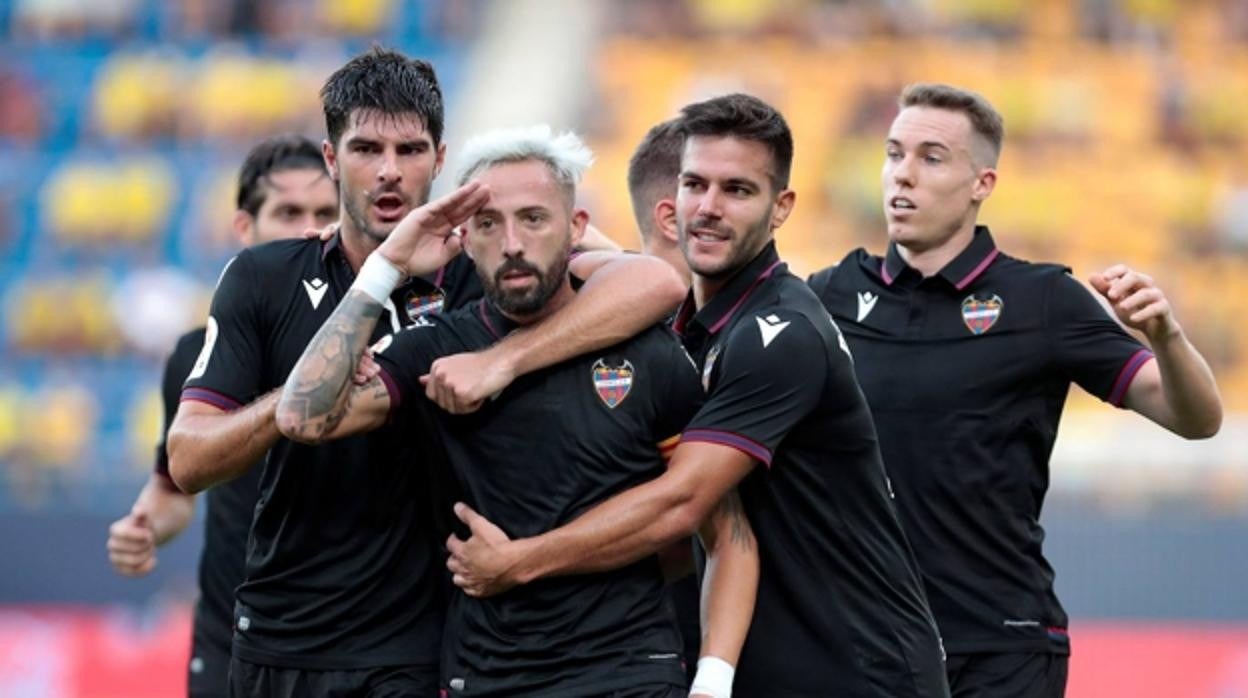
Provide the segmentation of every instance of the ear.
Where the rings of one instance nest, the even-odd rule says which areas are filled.
[[[580,243],[584,235],[590,219],[588,210],[578,208],[573,211],[570,222],[571,232],[571,237],[570,246],[575,249]]]
[[[995,168],[988,167],[979,170],[974,183],[972,193],[972,201],[977,204],[980,204],[990,196],[995,188],[997,173]]]
[[[247,211],[242,209],[237,209],[234,215],[231,228],[234,235],[240,245],[245,248],[251,246],[255,240],[255,217]]]
[[[461,251],[471,260],[476,260],[472,243],[473,238],[470,236],[469,224],[466,222],[457,228],[460,234]]]
[[[322,145],[322,153],[325,164],[331,179],[336,183],[339,179],[339,175],[336,158],[336,152],[333,144],[328,140],[323,140]]]
[[[433,172],[433,178],[435,178],[439,175],[443,168],[445,163],[446,149],[446,143],[441,143],[436,150],[436,157]]]
[[[678,226],[676,216],[676,206],[673,199],[665,198],[657,201],[652,211],[653,220],[655,227],[664,237],[667,241],[674,245],[678,243]]]
[[[785,189],[776,196],[772,214],[771,227],[773,230],[782,226],[792,212],[794,208],[796,200],[796,194],[794,190],[790,189]]]

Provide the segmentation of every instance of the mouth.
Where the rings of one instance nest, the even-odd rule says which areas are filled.
[[[383,222],[398,222],[407,212],[407,206],[403,197],[393,193],[388,193],[375,197],[372,201],[372,208],[377,218]]]
[[[712,228],[695,228],[690,230],[689,234],[691,238],[702,244],[718,244],[730,241],[730,236]]]
[[[512,288],[525,286],[535,282],[538,276],[532,271],[528,270],[515,269],[507,271],[499,275],[498,280],[499,285],[504,288]]]
[[[917,210],[917,206],[912,200],[907,197],[901,196],[894,196],[888,200],[887,205],[888,211],[891,215],[901,217],[909,215]]]

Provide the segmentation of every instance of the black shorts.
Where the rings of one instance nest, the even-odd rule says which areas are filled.
[[[949,654],[946,665],[952,698],[1063,698],[1066,688],[1069,655],[1050,653]]]
[[[231,656],[228,639],[224,645],[208,640],[197,633],[193,637],[190,659],[188,665],[188,698],[222,698],[228,695],[228,680]]]
[[[230,698],[303,698],[311,696],[347,696],[363,698],[439,698],[437,667],[385,667],[368,669],[319,671],[276,667],[254,664],[233,657],[230,664],[229,693]]]

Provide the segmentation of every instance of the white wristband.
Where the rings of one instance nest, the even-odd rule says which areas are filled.
[[[696,674],[690,690],[690,694],[703,694],[718,698],[730,698],[736,668],[724,660],[713,656],[707,656],[699,659]]]
[[[367,257],[351,287],[361,291],[378,302],[384,304],[403,276],[403,272],[378,253],[374,252]]]

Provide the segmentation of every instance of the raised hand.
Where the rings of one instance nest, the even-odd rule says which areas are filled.
[[[377,250],[384,258],[409,276],[432,273],[452,259],[461,249],[460,237],[454,231],[484,205],[489,198],[489,190],[482,183],[470,182],[450,193],[409,212],[390,234]]]
[[[1108,301],[1119,320],[1129,327],[1143,332],[1152,343],[1181,331],[1165,294],[1156,286],[1154,279],[1125,265],[1119,264],[1091,276],[1089,280],[1093,288]]]

